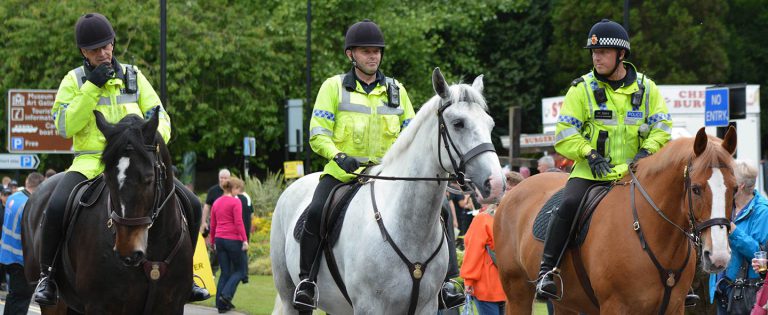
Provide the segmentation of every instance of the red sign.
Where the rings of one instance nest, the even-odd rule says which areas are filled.
[[[57,90],[29,90],[13,89],[8,91],[8,109],[7,113],[8,123],[8,151],[12,153],[72,153],[72,140],[63,138],[58,135],[51,113]]]

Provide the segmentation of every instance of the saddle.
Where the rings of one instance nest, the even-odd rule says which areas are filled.
[[[613,186],[609,182],[596,184],[589,188],[580,203],[579,209],[576,214],[575,221],[569,234],[576,241],[569,244],[578,246],[582,244],[586,238],[594,211],[599,203],[607,194]],[[540,211],[534,221],[533,230],[533,234],[535,239],[543,242],[545,239],[552,213],[560,207],[563,198],[564,188],[554,194],[545,204]]]
[[[329,196],[324,205],[322,213],[320,231],[320,237],[331,249],[338,240],[348,206],[351,200],[362,185],[357,181],[352,181],[340,184],[333,188]],[[297,221],[293,234],[295,240],[299,241],[303,233],[308,214],[307,208],[305,209]]]

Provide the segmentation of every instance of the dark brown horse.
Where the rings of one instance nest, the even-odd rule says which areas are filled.
[[[617,183],[595,210],[586,239],[579,249],[585,272],[580,275],[590,281],[596,304],[582,285],[574,264],[574,249],[567,251],[560,266],[562,300],[554,302],[557,314],[575,314],[579,312],[590,314],[683,314],[685,296],[693,280],[696,256],[694,248],[700,250],[702,267],[707,272],[719,272],[725,268],[731,256],[727,239],[735,186],[735,180],[731,166],[736,145],[735,129],[731,128],[722,140],[708,137],[702,128],[695,137],[673,140],[657,153],[640,161],[634,178],[630,173]],[[525,180],[504,197],[495,215],[494,234],[500,275],[507,299],[506,314],[531,314],[535,281],[538,273],[543,244],[532,237],[533,220],[546,201],[566,183],[568,175],[560,173],[544,173]],[[661,267],[673,273],[663,273],[652,260],[654,256]],[[640,234],[648,244],[647,251],[641,247]],[[690,234],[699,234],[701,243],[692,241]],[[640,192],[641,186],[647,192],[648,198]],[[668,290],[665,300],[665,286]]]
[[[105,135],[106,143],[102,159],[105,164],[103,194],[96,188],[91,198],[83,198],[94,202],[77,211],[70,224],[64,227],[69,231],[63,241],[56,262],[57,269],[54,278],[59,287],[60,303],[64,302],[72,311],[88,314],[182,314],[192,286],[192,249],[186,222],[174,193],[175,189],[169,152],[157,131],[159,115],[156,110],[149,122],[135,115],[129,115],[113,126],[99,112],[95,111],[97,127]],[[27,280],[34,281],[39,275],[40,224],[51,194],[62,176],[54,176],[43,183],[27,203],[23,216],[23,232],[22,238]],[[57,313],[53,308],[43,308],[44,313]]]

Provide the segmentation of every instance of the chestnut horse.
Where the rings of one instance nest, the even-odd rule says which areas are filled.
[[[730,258],[728,232],[736,184],[732,168],[732,155],[736,147],[736,132],[732,127],[722,140],[707,136],[702,127],[694,138],[683,138],[672,141],[655,154],[639,161],[634,172],[619,180],[596,208],[585,241],[577,248],[570,247],[561,261],[559,275],[555,277],[562,299],[553,303],[557,314],[684,314],[684,297],[691,286],[695,271],[695,250],[701,253],[702,268],[709,273],[721,272],[727,265]],[[562,173],[546,173],[528,178],[505,195],[495,214],[494,231],[498,268],[507,299],[506,314],[531,314],[543,244],[533,239],[532,228],[535,217],[546,201],[566,184],[568,176]],[[585,272],[579,275],[574,264],[574,251],[579,251]],[[591,282],[592,295],[580,281],[580,277]],[[647,243],[646,250],[641,245],[641,238]]]

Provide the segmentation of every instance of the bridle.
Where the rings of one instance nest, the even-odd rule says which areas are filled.
[[[481,154],[485,152],[496,152],[492,143],[481,143],[471,149],[465,153],[462,153],[455,144],[450,135],[443,116],[443,111],[455,103],[450,99],[442,99],[437,112],[438,120],[438,160],[442,169],[450,174],[446,177],[402,177],[384,176],[355,173],[350,173],[361,178],[361,180],[373,179],[415,181],[457,181],[464,191],[474,191],[474,187],[469,187],[474,185],[470,179],[466,178],[465,172],[467,163]],[[447,170],[442,161],[442,153],[439,148],[441,144],[445,147],[452,166],[453,172]],[[459,103],[467,101],[458,100]]]
[[[114,202],[118,198],[112,198],[111,193],[109,194],[107,203],[109,208],[110,215],[106,225],[111,228],[113,223],[124,226],[138,226],[147,225],[150,229],[161,211],[172,197],[175,192],[175,185],[171,184],[170,190],[165,197],[163,197],[165,176],[167,170],[165,165],[160,158],[160,148],[158,144],[153,145],[144,145],[145,150],[154,156],[153,166],[155,179],[154,187],[155,191],[151,215],[142,217],[133,218],[129,218],[118,215],[115,211],[116,208]],[[125,149],[127,151],[135,150],[133,146],[128,144]]]
[[[630,187],[630,201],[633,213],[633,229],[638,236],[642,248],[650,258],[659,273],[661,281],[664,286],[664,291],[663,300],[658,314],[664,314],[668,305],[672,290],[678,282],[690,259],[691,244],[693,243],[697,249],[697,253],[701,253],[702,248],[701,235],[703,230],[715,226],[725,226],[729,232],[731,221],[727,218],[711,218],[697,224],[693,208],[693,188],[691,182],[692,158],[689,159],[683,173],[688,207],[688,218],[690,226],[690,230],[685,230],[666,216],[662,210],[656,205],[640,183],[633,170],[633,164],[629,168],[629,172],[631,176]],[[686,258],[681,267],[677,269],[668,269],[663,267],[651,249],[646,239],[641,227],[635,201],[635,189],[637,189],[658,215],[677,229],[687,238],[687,249]],[[726,166],[720,165],[714,165],[710,168],[726,168]]]

